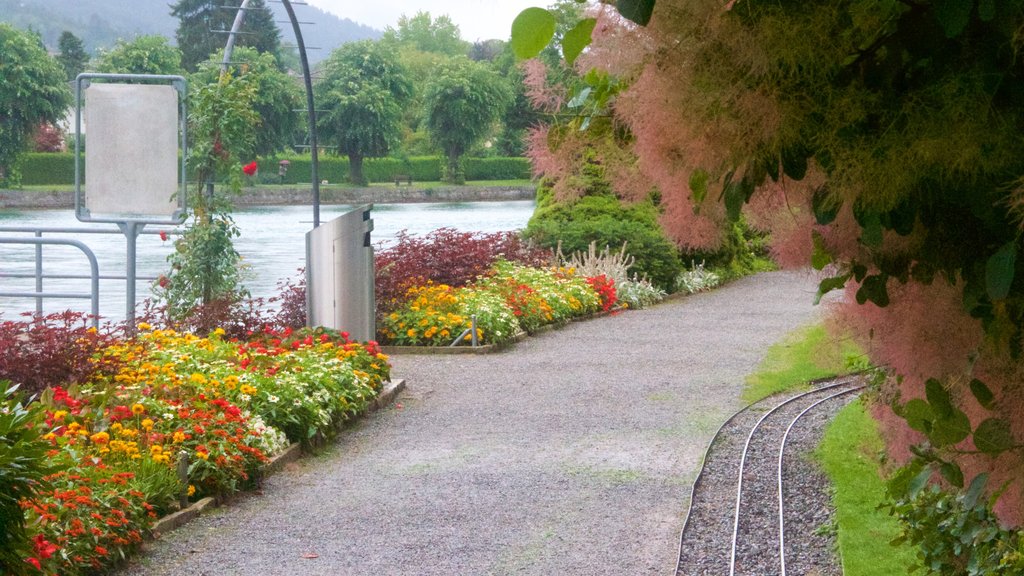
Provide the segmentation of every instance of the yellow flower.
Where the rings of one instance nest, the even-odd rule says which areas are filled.
[[[195,486],[191,484],[189,484],[187,492],[189,497],[191,497],[195,494],[196,490]]]
[[[174,443],[180,443],[185,441],[186,437],[185,433],[179,430],[173,433],[172,439]]]
[[[146,409],[142,404],[136,403],[131,406],[132,414],[137,415],[145,414]]]
[[[149,324],[145,322],[140,322],[138,325],[139,330],[147,331],[151,330],[152,326]]]
[[[68,412],[64,410],[59,410],[53,413],[53,420],[57,421],[58,420],[62,420],[67,416]]]
[[[223,328],[217,327],[213,332],[214,335],[221,336],[225,334],[225,330]]]
[[[122,425],[118,422],[116,422],[112,424],[111,423],[110,430],[115,433],[119,432],[122,428]]]
[[[240,392],[251,396],[257,392],[256,388],[248,384],[243,384],[240,388]]]
[[[108,442],[110,438],[109,434],[106,432],[100,432],[92,435],[90,438],[94,443],[99,444],[104,444]]]
[[[151,454],[155,455],[159,454],[163,452],[163,449],[162,445],[156,444],[150,446],[150,450]]]
[[[144,430],[149,431],[153,428],[155,422],[151,419],[147,418],[142,420],[141,425]]]
[[[207,383],[207,380],[205,376],[199,373],[192,373],[189,379],[191,382],[202,385]]]
[[[224,384],[228,387],[233,389],[234,387],[238,385],[239,381],[238,377],[234,375],[228,375],[224,380]]]
[[[408,329],[406,333],[409,338],[415,338],[416,336],[416,330],[411,328],[409,329]]]
[[[68,425],[68,431],[72,433],[77,433],[81,428],[81,424],[77,422],[72,422],[72,423]]]
[[[198,451],[196,453],[196,457],[204,460],[208,460],[209,456],[208,452]]]

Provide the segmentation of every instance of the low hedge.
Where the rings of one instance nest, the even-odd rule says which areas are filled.
[[[389,158],[365,159],[363,167],[364,174],[370,182],[390,182],[397,176],[411,176],[414,182],[439,181],[441,177],[442,161],[441,157],[411,157],[407,159]],[[22,185],[69,185],[74,183],[74,155],[70,153],[30,153],[25,155],[21,164]],[[525,158],[492,157],[488,158],[468,158],[464,160],[467,180],[505,180],[530,178],[530,161]],[[290,155],[258,160],[261,167],[261,181],[270,184],[300,184],[311,182],[311,161],[309,156]],[[348,181],[348,161],[346,157],[330,156],[320,156],[318,179],[335,183]],[[290,164],[283,181],[278,175],[278,164],[280,160],[288,160]]]

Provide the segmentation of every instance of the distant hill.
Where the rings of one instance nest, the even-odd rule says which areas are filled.
[[[171,0],[133,0],[129,2],[106,0],[0,0],[0,21],[11,23],[19,28],[35,30],[41,34],[46,45],[55,52],[59,35],[66,29],[82,38],[89,53],[94,54],[98,48],[109,48],[120,38],[129,38],[142,34],[160,34],[173,39],[178,23],[170,14]],[[297,20],[315,23],[302,26],[304,42],[309,47],[319,47],[321,50],[307,50],[310,61],[316,62],[324,58],[335,48],[346,42],[381,37],[381,31],[335,16],[310,5],[294,5]],[[283,43],[294,45],[292,29],[283,5],[278,2],[268,2],[279,22]]]

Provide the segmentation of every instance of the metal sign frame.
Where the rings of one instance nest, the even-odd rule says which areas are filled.
[[[91,222],[143,225],[147,224],[176,225],[183,223],[187,215],[187,177],[186,168],[187,146],[187,82],[185,77],[174,75],[122,74],[82,73],[77,76],[75,89],[76,105],[75,124],[76,128],[75,151],[75,213],[78,220],[84,222]],[[118,83],[170,85],[177,90],[179,103],[178,119],[180,163],[177,199],[177,206],[170,218],[157,216],[149,217],[93,217],[86,206],[82,182],[82,166],[83,162],[81,140],[83,93],[94,80],[110,81]]]

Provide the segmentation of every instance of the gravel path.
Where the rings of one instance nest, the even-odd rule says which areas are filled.
[[[774,272],[747,278],[715,291],[662,304],[654,308],[582,322],[527,339],[505,353],[477,356],[394,356],[394,376],[407,379],[408,387],[393,406],[371,415],[343,434],[338,444],[322,455],[306,458],[267,480],[261,494],[249,495],[147,546],[147,553],[120,573],[127,575],[349,575],[605,574],[614,575],[668,574],[675,568],[679,530],[703,451],[717,427],[737,409],[744,376],[757,365],[769,345],[817,314],[812,304],[815,280],[801,272]]]

